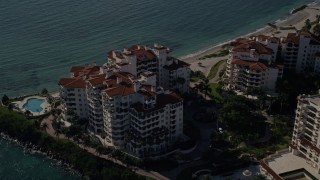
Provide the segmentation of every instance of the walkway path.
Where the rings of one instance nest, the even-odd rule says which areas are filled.
[[[125,164],[118,160],[107,155],[102,155],[98,154],[94,148],[83,146],[85,145],[79,144],[73,141],[76,144],[81,148],[96,156],[100,157],[113,162],[119,165],[132,169],[138,174],[145,176],[151,177],[158,180],[167,180],[169,179],[156,172],[152,171],[146,171],[138,167],[132,166],[129,167]],[[55,135],[55,131],[52,126],[52,121],[53,123],[54,118],[51,114],[50,116],[44,119],[43,120],[41,123],[42,126],[45,122],[47,125],[47,126],[46,130],[49,135],[53,137],[63,139],[68,139],[62,134],[61,134],[58,136]]]
[[[216,74],[214,78],[210,79],[210,81],[208,82],[212,83],[216,83],[220,81],[219,73],[224,69],[226,68],[226,62],[220,65]],[[208,76],[208,75],[209,74],[205,75]]]
[[[170,179],[176,179],[179,174],[180,174],[182,170],[192,167],[201,165],[205,163],[205,162],[206,161],[201,159],[204,152],[206,152],[209,148],[211,135],[214,130],[216,122],[208,123],[203,123],[196,121],[193,120],[193,113],[194,111],[191,106],[185,106],[186,112],[185,116],[185,120],[190,121],[191,121],[196,128],[199,129],[200,133],[199,139],[197,141],[197,145],[195,149],[191,152],[185,155],[193,159],[189,162],[179,164],[179,166],[175,168],[168,171],[159,172],[163,175],[169,178]]]
[[[199,71],[203,72],[206,76],[209,74],[211,67],[212,67],[217,63],[220,61],[228,58],[228,56],[224,56],[222,57],[217,57],[205,59],[190,63],[191,65],[190,67],[192,71]],[[201,65],[198,64],[200,61]]]

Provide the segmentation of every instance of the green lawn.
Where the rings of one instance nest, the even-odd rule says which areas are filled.
[[[210,88],[211,90],[209,95],[212,99],[213,98],[217,100],[221,100],[222,98],[218,92],[217,91],[217,87],[219,86],[218,83],[210,83]]]
[[[198,82],[200,79],[200,77],[196,76],[192,76],[190,79],[191,82]]]
[[[199,60],[203,60],[209,58],[217,57],[221,57],[225,56],[229,54],[229,48],[225,48],[223,49],[222,49],[219,51],[218,52],[206,55],[200,58],[199,59]]]
[[[224,63],[226,62],[226,60],[222,60],[220,61],[213,66],[210,70],[210,72],[207,78],[210,80],[211,79],[212,79],[217,75],[219,67]]]

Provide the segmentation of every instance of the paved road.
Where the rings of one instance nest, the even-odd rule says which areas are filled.
[[[76,144],[81,148],[96,156],[100,157],[113,162],[119,165],[129,168],[133,169],[136,173],[142,175],[146,176],[151,177],[158,180],[167,180],[169,179],[164,176],[163,176],[157,172],[151,171],[146,171],[140,168],[132,166],[128,167],[125,164],[118,160],[108,156],[109,155],[103,155],[97,154],[94,148],[84,146],[84,145],[73,142]],[[58,137],[55,135],[55,131],[52,126],[52,122],[54,118],[51,114],[50,116],[46,118],[42,121],[41,125],[45,123],[49,126],[48,127],[46,130],[49,135],[53,137],[59,138],[62,139],[66,139],[66,137],[62,134],[58,135],[60,136]]]
[[[198,166],[206,162],[203,160],[201,158],[204,152],[205,152],[209,149],[209,145],[210,137],[212,133],[216,127],[216,123],[202,123],[192,120],[194,111],[195,110],[191,109],[193,107],[185,107],[186,111],[185,118],[185,120],[190,121],[192,121],[196,127],[200,130],[200,136],[197,143],[198,143],[196,147],[191,153],[187,154],[186,155],[186,156],[191,157],[192,161],[185,163],[180,164],[179,166],[171,170],[162,172],[158,172],[169,179],[176,179],[182,170],[191,167]]]
[[[131,166],[130,168],[134,170],[138,174],[151,177],[155,179],[163,180],[172,179],[176,179],[179,174],[183,169],[195,166],[199,166],[205,162],[204,160],[201,160],[202,154],[208,150],[210,137],[215,127],[216,128],[215,123],[202,123],[195,121],[191,118],[193,117],[194,110],[188,109],[193,107],[186,107],[186,112],[185,119],[193,122],[196,127],[200,130],[200,137],[197,146],[194,151],[186,155],[194,159],[190,162],[181,164],[177,167],[168,171],[160,172],[150,171],[146,171],[140,168]],[[106,155],[100,155],[96,153],[95,149],[88,147],[83,146],[82,144],[78,144],[80,148],[84,149],[91,153],[95,155],[114,162],[125,167],[128,167],[120,161]],[[54,137],[58,137],[55,135],[55,131],[52,126],[52,122],[54,118],[53,116],[49,116],[49,117],[43,120],[41,124],[45,123],[49,126],[46,130],[48,134]],[[66,139],[66,138],[63,134],[59,134],[59,138]]]

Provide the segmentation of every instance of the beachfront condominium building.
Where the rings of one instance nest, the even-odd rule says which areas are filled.
[[[164,152],[182,137],[183,121],[183,99],[168,88],[179,91],[177,92],[188,92],[188,88],[184,85],[189,83],[189,65],[179,60],[167,56],[168,49],[163,47],[155,46],[154,49],[140,46],[134,46],[121,52],[113,51],[108,53],[108,63],[101,66],[93,65],[78,66],[71,68],[71,78],[61,78],[59,82],[63,109],[63,113],[67,119],[69,115],[75,114],[82,118],[87,118],[89,122],[89,131],[93,134],[98,135],[102,135],[104,143],[126,151],[138,157],[149,157]],[[171,79],[175,80],[176,84],[171,83]],[[158,77],[159,73],[162,77]]]
[[[278,38],[265,36],[254,36],[250,38],[242,38],[238,39],[234,42],[230,43],[231,48],[227,62],[226,77],[227,87],[231,89],[245,91],[249,88],[260,88],[266,91],[272,92],[275,91],[276,83],[277,80],[282,77],[283,70],[283,66],[277,63],[276,62],[280,41]]]
[[[293,135],[291,145],[290,147],[294,155],[299,155],[304,157],[308,164],[314,168],[319,175],[320,173],[320,136],[319,138],[320,130],[320,94],[316,95],[302,95],[298,96],[298,105],[297,107],[295,121]]]
[[[262,173],[267,176],[268,179],[277,179],[281,180],[290,179],[320,179],[320,108],[320,94],[316,95],[301,95],[297,97],[298,102],[297,106],[292,140],[289,144],[289,149],[282,150],[274,154],[267,157],[260,161],[260,168]]]
[[[104,127],[106,138],[106,143],[108,143],[115,147],[122,148],[139,157],[146,157],[158,154],[165,151],[182,136],[183,120],[183,100],[173,92],[168,90],[164,91],[162,87],[157,87],[156,84],[149,83],[142,78],[137,78],[131,74],[122,72],[118,72],[107,78],[105,82],[106,88],[101,92],[102,96]]]
[[[170,49],[156,44],[152,47],[137,45],[135,45],[122,51],[112,51],[108,52],[108,61],[105,65],[105,72],[116,69],[123,72],[129,72],[136,76],[141,74],[142,72],[149,71],[157,74],[157,85],[162,87],[165,89],[171,89],[181,94],[189,92],[189,80],[191,70],[189,64],[182,61],[173,57],[169,56]]]
[[[75,115],[79,118],[87,118],[89,113],[88,109],[88,105],[86,89],[86,80],[91,76],[97,75],[100,71],[100,67],[95,65],[87,65],[83,66],[75,66],[71,68],[70,73],[70,78],[61,78],[58,83],[60,90],[60,94],[62,107],[62,114],[64,119],[68,120]]]
[[[293,70],[298,73],[302,73],[307,71],[311,72],[309,71],[319,72],[319,66],[316,66],[320,63],[317,60],[318,55],[320,51],[320,38],[308,32],[300,31],[295,32],[297,33],[288,33],[287,37],[282,41],[282,55],[284,64],[284,68]]]

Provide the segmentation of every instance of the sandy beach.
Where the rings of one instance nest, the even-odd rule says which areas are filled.
[[[289,16],[270,24],[277,26],[277,28],[272,27],[266,24],[266,26],[256,30],[257,31],[235,38],[236,39],[242,37],[248,37],[254,35],[266,35],[280,37],[286,37],[287,34],[291,32],[295,32],[295,29],[299,30],[303,27],[306,20],[315,21],[317,15],[320,15],[320,4],[309,4],[306,8],[295,13]],[[222,46],[229,43],[234,40],[223,42],[219,44],[189,55],[181,57],[180,59],[186,62],[191,64],[191,69],[194,71],[200,70],[206,75],[208,74],[212,66],[216,63],[223,59],[227,59],[227,56],[222,57],[210,58],[203,60],[199,60],[201,57],[217,52],[221,50]],[[289,27],[293,29],[287,30],[280,30],[285,27],[287,28]],[[199,62],[201,62],[201,66],[199,66]]]

